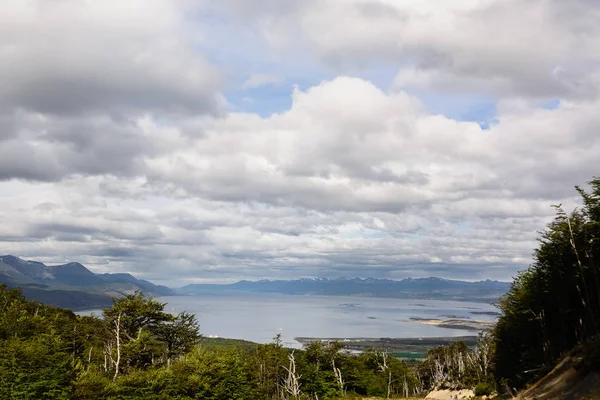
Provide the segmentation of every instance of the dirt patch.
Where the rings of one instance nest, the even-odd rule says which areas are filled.
[[[519,400],[569,400],[600,399],[600,371],[583,367],[583,357],[579,356],[569,356],[564,359],[548,374],[543,378],[517,396]]]
[[[425,398],[429,400],[459,400],[470,399],[475,396],[473,390],[436,390],[429,393]]]

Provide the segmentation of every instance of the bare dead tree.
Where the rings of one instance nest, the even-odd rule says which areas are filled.
[[[283,388],[287,394],[291,396],[290,398],[296,400],[300,398],[301,393],[300,388],[300,384],[299,379],[302,377],[296,374],[296,366],[295,361],[294,352],[293,352],[287,356],[290,362],[289,367],[283,367],[288,373],[288,374],[284,382]]]
[[[456,351],[455,356],[455,360],[457,368],[458,374],[458,378],[460,379],[464,375],[465,369],[465,365],[464,358],[462,352],[458,351]]]
[[[489,359],[490,347],[488,342],[489,338],[484,336],[480,336],[480,339],[477,344],[477,353],[481,371],[483,375],[487,374],[489,366]]]
[[[109,360],[111,369],[115,362],[112,356],[113,352],[113,343],[111,339],[104,344],[103,354],[104,352],[104,369],[105,373],[107,373],[109,369]]]
[[[388,360],[388,353],[386,352],[381,352],[380,354],[382,358],[382,362],[378,364],[382,372],[387,372],[388,374],[387,390],[387,394],[386,398],[390,398],[391,390],[391,371],[389,367],[387,362]]]
[[[121,327],[121,319],[122,313],[119,313],[117,318],[115,321],[115,330],[114,330],[116,341],[117,358],[115,364],[115,373],[113,377],[113,381],[116,381],[119,371],[121,356],[121,345],[120,341],[121,331],[120,333]]]
[[[424,391],[424,385],[423,380],[418,368],[416,370],[416,375],[418,383],[418,385],[419,386],[415,387],[415,395]]]
[[[432,375],[434,382],[436,385],[445,381],[448,377],[447,373],[445,373],[444,369],[444,364],[439,361],[440,360],[435,359],[432,365]]]
[[[343,380],[342,374],[340,369],[336,367],[334,358],[332,358],[332,364],[334,375],[341,391],[343,396],[345,397],[346,393],[345,388],[345,383]]]

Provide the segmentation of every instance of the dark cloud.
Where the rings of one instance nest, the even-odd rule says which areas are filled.
[[[32,3],[19,7],[12,5],[0,20],[3,24],[3,36],[0,43],[13,49],[4,53],[3,62],[0,66],[0,77],[3,81],[0,96],[0,104],[4,110],[23,109],[44,114],[72,115],[98,111],[118,114],[156,112],[162,114],[177,112],[203,113],[217,110],[222,101],[218,92],[220,83],[219,72],[198,53],[190,50],[191,39],[187,35],[184,15],[179,2],[152,0],[144,3],[130,0],[124,5],[109,0],[101,6],[69,0],[60,2]]]
[[[219,71],[200,54],[191,48],[193,40],[186,28],[181,2],[154,0],[145,3],[128,0],[125,5],[108,0],[101,5],[69,1],[21,4],[12,0],[0,18],[0,47],[6,48],[0,70],[0,180],[19,179],[51,182],[74,174],[131,176],[143,174],[144,158],[169,150],[168,137],[153,136],[148,130],[160,131],[161,121],[185,115],[198,116],[219,113],[224,102],[220,93],[221,79]]]
[[[150,156],[159,152],[159,147],[164,141],[147,136],[143,129],[134,121],[116,121],[107,117],[67,118],[46,117],[36,122],[26,118],[19,120],[15,114],[15,124],[20,127],[13,136],[17,138],[0,142],[0,179],[18,178],[28,180],[55,181],[72,174],[95,175],[107,174],[128,175],[139,173],[145,156]]]

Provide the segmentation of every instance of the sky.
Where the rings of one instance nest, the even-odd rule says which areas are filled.
[[[579,205],[575,189],[600,174],[600,2],[596,0],[374,0],[3,0],[0,6],[0,254],[11,254],[52,264],[78,260],[95,272],[128,272],[155,282],[174,286],[192,283],[311,277],[373,277],[395,279],[432,276],[471,280],[488,279],[509,280],[531,263],[537,237],[554,215],[552,205],[562,203],[568,210]]]

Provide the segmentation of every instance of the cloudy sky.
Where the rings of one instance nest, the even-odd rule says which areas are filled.
[[[120,0],[2,0],[0,16],[0,252],[51,263],[78,260],[97,272],[128,272],[165,284],[322,276],[424,277],[507,280],[530,263],[537,234],[553,216],[552,204],[577,205],[573,189],[600,173],[600,2],[592,0]]]

